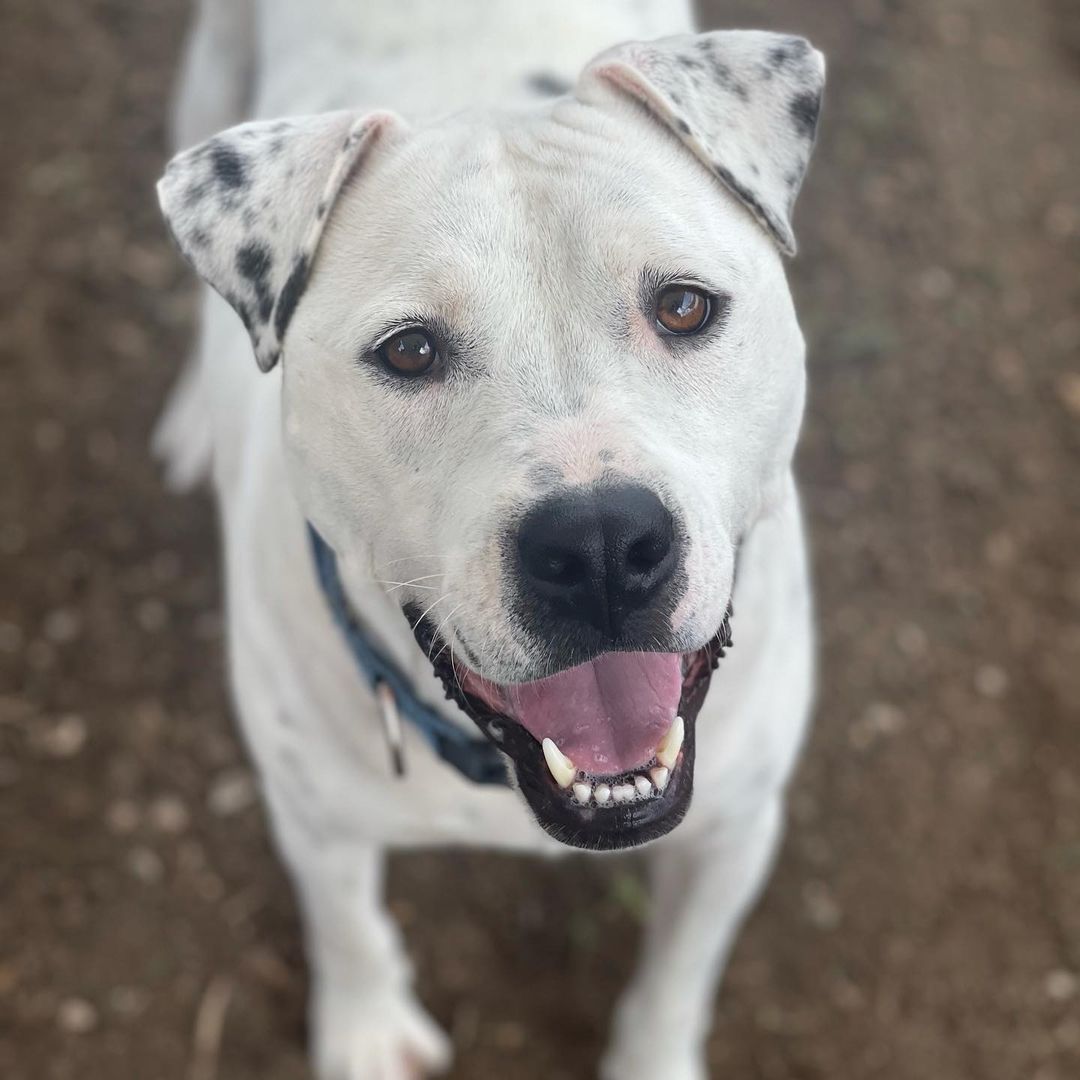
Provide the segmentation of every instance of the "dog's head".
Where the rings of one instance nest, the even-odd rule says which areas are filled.
[[[242,125],[174,159],[159,187],[163,209],[182,252],[245,320],[261,368],[282,364],[285,438],[302,509],[342,558],[392,589],[452,695],[509,757],[521,790],[543,827],[570,844],[625,847],[669,831],[685,813],[693,783],[694,720],[725,643],[739,540],[784,497],[804,399],[803,345],[779,255],[795,250],[789,217],[813,144],[823,82],[823,58],[801,39],[746,31],[622,45],[589,63],[572,94],[532,108],[456,115],[416,128],[389,113],[335,114]]]

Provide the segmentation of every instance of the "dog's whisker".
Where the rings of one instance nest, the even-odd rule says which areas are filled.
[[[417,628],[431,611],[440,603],[450,598],[451,593],[446,593],[437,599],[427,608],[423,612],[412,626],[412,630],[415,632]]]
[[[462,601],[445,617],[437,627],[432,638],[432,646],[438,640],[447,624],[466,602]],[[431,646],[429,646],[428,655],[431,660]]]
[[[434,591],[438,591],[438,586],[432,586],[417,584],[425,578],[417,578],[403,582],[373,578],[372,581],[376,584],[391,587],[386,591],[391,592],[399,588],[412,587]],[[426,578],[435,578],[444,576],[439,574],[434,574],[430,575],[425,575]]]

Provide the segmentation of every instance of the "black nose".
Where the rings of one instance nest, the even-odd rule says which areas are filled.
[[[532,509],[519,526],[517,544],[523,581],[529,591],[561,619],[592,626],[611,639],[618,638],[629,616],[651,606],[673,574],[678,558],[674,519],[655,493],[640,485],[581,489],[549,498]]]

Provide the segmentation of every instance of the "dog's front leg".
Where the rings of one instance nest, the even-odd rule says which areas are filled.
[[[603,1080],[621,1080],[629,1076],[657,1076],[669,1080],[706,1080],[705,1042],[710,1026],[714,990],[737,931],[768,874],[781,830],[782,807],[779,795],[744,819],[726,822],[714,832],[681,838],[678,831],[649,852],[652,906],[642,957],[634,980],[621,1001],[616,1014],[612,1044],[601,1069]]]
[[[416,1080],[446,1067],[450,1057],[449,1041],[411,995],[409,967],[396,928],[382,904],[383,853],[376,847],[315,839],[299,832],[291,835],[279,828],[279,840],[298,887],[311,975],[310,1026],[313,1059],[318,1080]]]

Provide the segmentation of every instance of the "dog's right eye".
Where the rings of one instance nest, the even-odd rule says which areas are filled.
[[[434,365],[439,358],[438,346],[431,334],[420,328],[410,328],[394,335],[382,344],[376,351],[377,357],[385,367],[396,374],[406,377],[416,377],[427,373]]]

